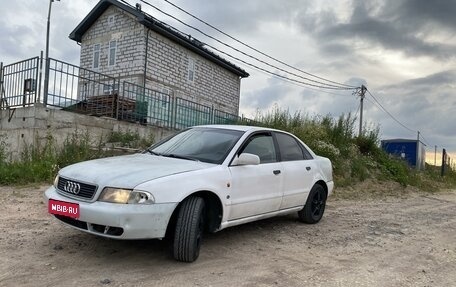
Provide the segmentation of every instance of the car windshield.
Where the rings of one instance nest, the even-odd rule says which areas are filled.
[[[192,160],[196,160],[210,163],[221,164],[225,158],[244,132],[240,131],[226,129],[212,128],[192,128],[183,131],[170,138],[151,146],[148,150],[151,154]]]

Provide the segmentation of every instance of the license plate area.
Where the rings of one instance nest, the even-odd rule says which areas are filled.
[[[80,217],[80,211],[79,204],[75,203],[70,203],[68,202],[49,199],[48,206],[48,211],[50,214],[59,215],[65,216],[77,219]]]

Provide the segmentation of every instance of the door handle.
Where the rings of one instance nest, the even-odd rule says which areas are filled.
[[[311,169],[311,167],[309,166],[305,168],[307,169],[305,170],[310,171]]]
[[[274,170],[273,173],[275,175],[277,175],[281,173],[281,171],[279,170]]]

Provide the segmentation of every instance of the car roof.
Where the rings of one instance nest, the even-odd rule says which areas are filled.
[[[201,126],[196,126],[193,128],[201,128],[199,127],[208,128],[214,128],[223,129],[236,130],[245,132],[250,131],[258,131],[265,130],[276,131],[280,131],[278,130],[262,127],[255,126],[235,125],[199,125]]]

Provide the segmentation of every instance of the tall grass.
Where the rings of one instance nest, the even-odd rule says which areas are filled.
[[[140,147],[136,145],[146,146],[152,144],[153,138],[144,139],[131,133],[124,135],[120,132],[116,133],[113,139],[112,135],[106,139],[100,138],[94,142],[90,140],[92,138],[88,132],[80,131],[76,130],[65,139],[62,146],[58,147],[55,140],[52,135],[48,135],[44,143],[39,141],[34,145],[26,145],[19,159],[11,161],[7,159],[8,149],[5,140],[0,140],[0,184],[6,185],[15,184],[26,184],[40,182],[51,182],[58,170],[68,165],[79,162],[113,155],[115,152],[104,148],[104,143],[119,138],[124,138],[123,144],[128,145],[130,140],[135,142],[129,146]]]
[[[304,115],[299,112],[292,114],[285,110],[276,109],[271,112],[257,115],[255,120],[258,125],[287,131],[294,134],[304,142],[317,154],[329,158],[332,162],[337,186],[352,185],[370,178],[380,180],[393,180],[404,186],[413,185],[428,188],[434,181],[446,184],[456,184],[456,179],[450,171],[445,178],[437,177],[435,172],[429,171],[418,173],[412,169],[403,161],[391,157],[380,148],[380,129],[376,126],[368,126],[361,135],[357,135],[356,130],[357,119],[350,113],[341,115],[338,119],[329,115],[325,116],[314,116]]]

